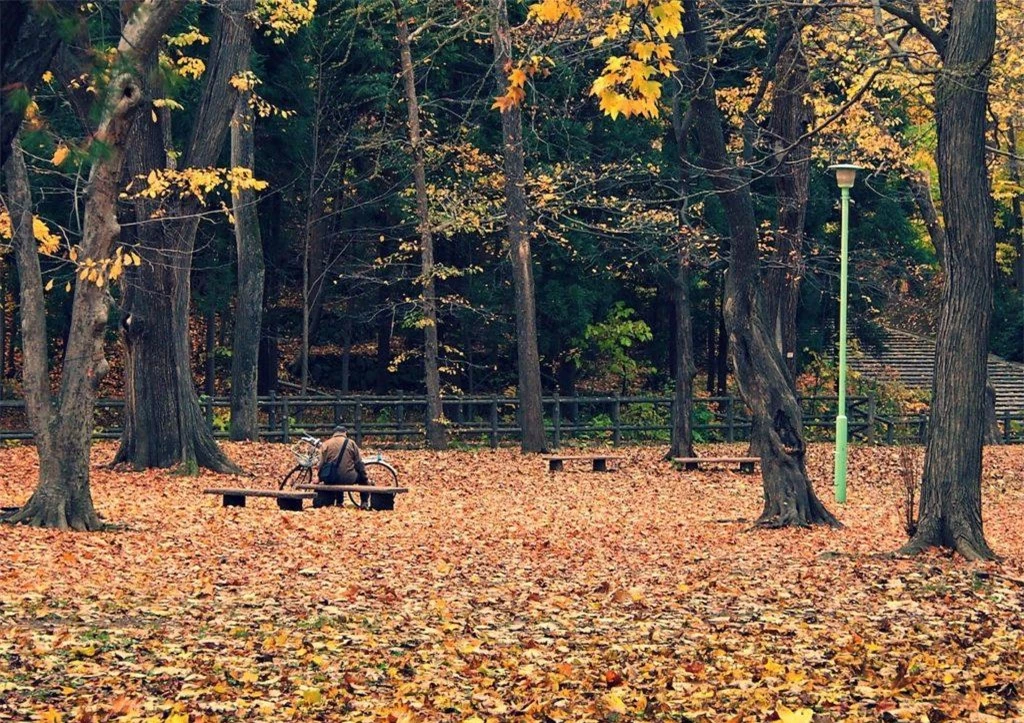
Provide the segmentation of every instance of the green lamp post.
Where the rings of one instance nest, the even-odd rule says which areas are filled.
[[[850,190],[854,185],[857,171],[862,169],[858,166],[849,164],[836,164],[828,168],[835,173],[842,200],[841,229],[840,311],[839,332],[838,404],[836,422],[836,445],[834,475],[835,494],[836,502],[841,504],[846,502],[847,445],[848,438],[846,410],[847,330],[848,248],[849,208]]]

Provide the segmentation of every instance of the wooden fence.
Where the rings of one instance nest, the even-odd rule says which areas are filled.
[[[424,440],[425,398],[421,396],[277,396],[259,397],[260,437],[266,440],[288,443],[303,433],[321,436],[339,424],[345,425],[360,445],[368,437],[375,446],[421,446]],[[545,422],[553,446],[589,443],[653,443],[669,441],[675,409],[671,396],[552,396],[543,398]],[[498,446],[519,441],[518,399],[494,396],[452,396],[442,400],[450,438],[457,444]],[[847,412],[851,437],[869,443],[923,442],[927,434],[927,415],[890,418],[878,415],[875,397],[849,397]],[[703,442],[740,442],[749,440],[750,416],[745,404],[734,396],[695,399],[693,421],[694,437]],[[810,441],[833,440],[836,396],[802,397],[805,432]],[[0,440],[31,440],[22,400],[0,400]],[[118,438],[122,431],[124,400],[103,398],[96,403],[95,430],[96,438]],[[216,437],[226,437],[229,417],[229,398],[202,398],[201,403]],[[1000,421],[1006,443],[1024,442],[1024,413],[1004,416]]]

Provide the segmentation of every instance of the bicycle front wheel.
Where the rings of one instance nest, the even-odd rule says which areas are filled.
[[[287,487],[296,488],[300,485],[312,484],[312,469],[301,465],[297,465],[286,475],[280,484],[279,489],[283,490]]]

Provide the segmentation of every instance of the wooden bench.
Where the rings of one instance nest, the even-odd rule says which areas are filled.
[[[276,499],[277,504],[280,509],[290,511],[301,511],[303,507],[303,500],[313,499],[315,495],[309,492],[298,492],[290,490],[240,489],[213,488],[203,490],[204,494],[222,495],[224,507],[246,507],[246,497],[259,497]]]
[[[361,493],[369,495],[367,509],[378,510],[393,510],[395,497],[399,494],[410,492],[408,488],[398,487],[388,487],[365,485],[341,485],[319,484],[310,484],[306,485],[298,485],[297,489],[328,493],[335,496],[335,499],[347,492],[352,493]]]
[[[755,471],[755,465],[760,463],[760,459],[756,457],[711,457],[707,458],[689,457],[684,457],[680,458],[673,458],[673,462],[682,464],[685,470],[693,470],[700,469],[700,464],[704,463],[715,464],[722,464],[739,463],[739,472],[752,473]]]
[[[563,471],[565,461],[579,460],[592,461],[592,468],[594,472],[606,472],[611,471],[607,466],[608,461],[624,459],[621,455],[543,455],[542,458],[548,462],[548,472]]]

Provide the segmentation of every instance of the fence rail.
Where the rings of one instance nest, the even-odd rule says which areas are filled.
[[[323,434],[341,423],[347,426],[359,445],[369,437],[375,446],[420,446],[425,438],[426,399],[421,396],[280,396],[273,394],[258,399],[260,438],[288,443],[297,433]],[[666,442],[670,436],[676,410],[671,396],[550,396],[543,399],[545,425],[554,447],[588,441],[623,443]],[[520,440],[517,398],[490,396],[455,396],[442,399],[450,438],[460,443],[498,446]],[[851,437],[870,443],[922,442],[927,438],[927,415],[888,417],[878,415],[875,397],[848,397],[847,415]],[[728,396],[694,399],[693,430],[698,442],[741,442],[749,440],[751,425],[749,411],[740,398]],[[833,440],[837,400],[835,396],[802,397],[804,431],[811,441]],[[0,440],[31,440],[22,400],[0,400]],[[95,437],[106,439],[119,437],[122,431],[124,399],[101,399],[96,402]],[[230,399],[202,397],[206,419],[217,437],[227,437]],[[1002,415],[1000,422],[1004,443],[1024,443],[1024,413]]]

